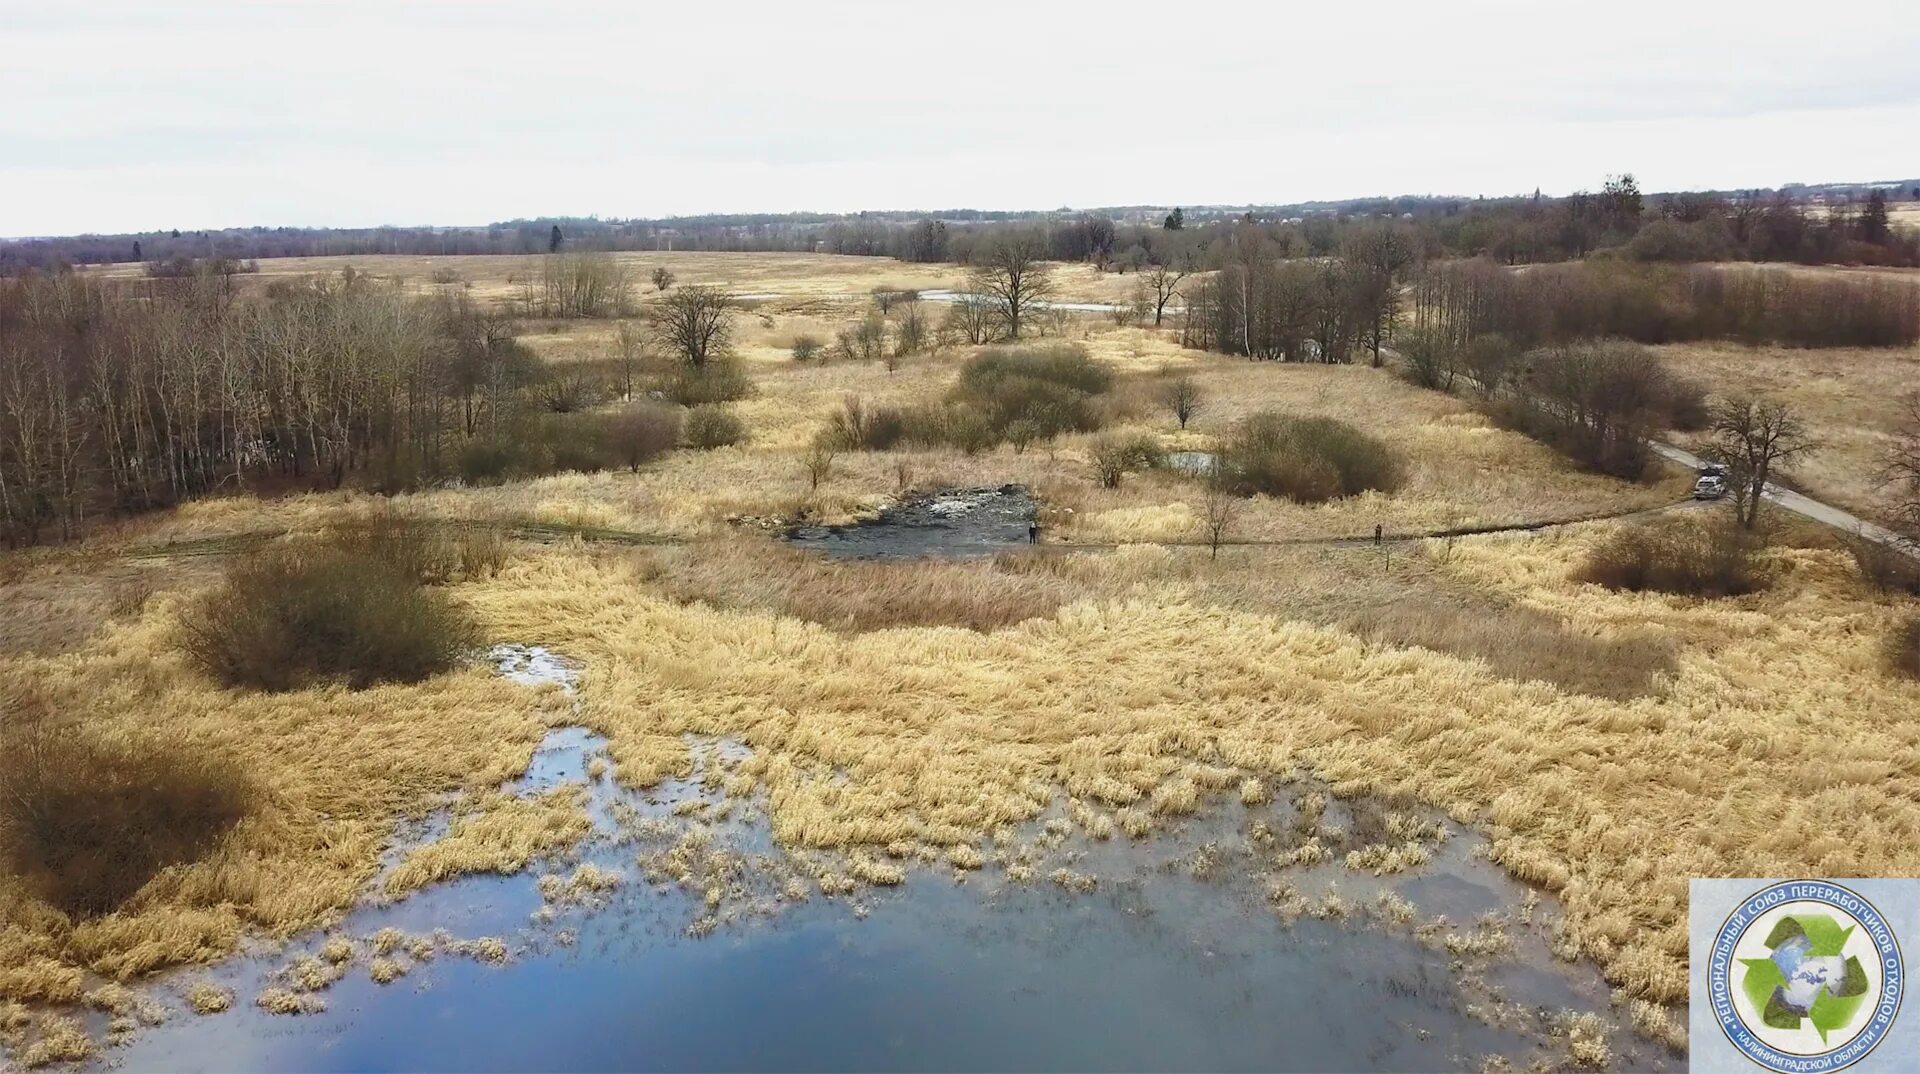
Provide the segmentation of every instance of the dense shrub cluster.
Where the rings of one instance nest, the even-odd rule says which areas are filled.
[[[1576,575],[1579,580],[1618,590],[1651,591],[1683,595],[1717,597],[1751,593],[1764,587],[1767,581],[1758,559],[1762,546],[1760,539],[1725,516],[1708,519],[1672,516],[1658,522],[1617,527],[1592,549]]]
[[[594,472],[624,468],[633,470],[672,449],[680,435],[681,416],[674,407],[637,402],[614,412],[561,412],[536,415],[503,430],[500,436],[476,439],[465,446],[456,458],[456,472],[466,484],[485,485],[561,472]]]
[[[221,757],[173,739],[152,736],[138,740],[105,740],[72,723],[53,724],[48,716],[15,702],[0,710],[0,863],[49,904],[72,915],[97,915],[115,910],[165,867],[203,857],[248,810],[254,793],[240,768]]]
[[[947,402],[980,415],[995,443],[1025,438],[1043,440],[1066,433],[1094,431],[1104,422],[1098,399],[1112,388],[1114,375],[1077,344],[1055,344],[1014,348],[991,348],[967,360]]]
[[[1231,490],[1244,495],[1261,494],[1285,497],[1303,503],[1316,503],[1370,491],[1393,491],[1403,479],[1398,461],[1382,442],[1346,423],[1325,417],[1298,417],[1275,412],[1262,412],[1245,419],[1235,430],[1221,460],[1221,478]]]
[[[1487,409],[1497,422],[1557,449],[1588,468],[1630,481],[1644,476],[1651,457],[1649,437],[1657,429],[1702,423],[1704,405],[1697,385],[1672,377],[1657,356],[1638,344],[1604,341],[1545,348],[1525,355],[1518,369],[1508,373],[1498,394],[1487,403]]]
[[[200,668],[225,684],[279,691],[334,680],[358,689],[380,682],[415,682],[452,667],[463,652],[479,642],[478,630],[466,614],[407,568],[415,553],[388,538],[309,546],[285,546],[258,553],[234,567],[221,585],[191,606],[181,618],[182,647]]]
[[[751,382],[737,361],[729,358],[709,360],[704,366],[677,364],[654,377],[654,390],[666,400],[688,407],[729,402],[746,397],[751,392]]]
[[[1103,400],[1114,384],[1113,374],[1076,344],[990,348],[965,362],[957,382],[942,402],[912,407],[876,406],[852,397],[830,416],[820,442],[835,450],[885,450],[904,445],[953,447],[971,454],[1006,442],[1018,449],[1068,433],[1097,431],[1107,419]]]

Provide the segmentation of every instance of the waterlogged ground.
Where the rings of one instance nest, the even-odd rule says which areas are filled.
[[[1474,837],[1443,821],[1390,821],[1425,863],[1382,876],[1300,848],[1328,833],[1380,825],[1371,804],[1334,801],[1305,783],[1279,789],[1272,801],[1224,804],[1152,840],[1090,839],[1059,814],[982,846],[980,862],[871,859],[831,862],[774,848],[757,802],[726,799],[717,777],[744,752],[727,742],[692,742],[699,762],[691,776],[639,794],[617,788],[598,737],[574,727],[553,732],[513,791],[526,796],[584,783],[596,832],[578,854],[509,876],[467,876],[355,914],[327,935],[181,977],[176,990],[210,984],[233,995],[232,1010],[200,1017],[181,1008],[98,1059],[125,1070],[1054,1069],[1382,1070],[1683,1069],[1685,1056],[1629,1031],[1594,969],[1557,962],[1548,951],[1554,911],[1479,857]],[[570,680],[565,662],[541,650],[496,649],[502,672],[526,683]],[[411,845],[441,837],[448,825],[443,817],[403,834]],[[265,994],[306,1013],[272,1014],[255,1003]]]
[[[876,518],[845,525],[796,527],[789,535],[794,545],[839,557],[869,559],[940,557],[957,558],[988,556],[1028,542],[1034,537],[1035,502],[1027,489],[1016,485],[995,487],[946,489],[914,497],[883,510]]]

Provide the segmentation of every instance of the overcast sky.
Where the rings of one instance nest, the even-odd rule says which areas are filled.
[[[265,225],[469,224],[544,214],[651,216],[702,212],[1277,202],[1373,194],[1566,192],[1630,169],[1648,190],[1900,178],[1920,174],[1920,21],[1908,0],[1808,2],[1398,0],[1293,5],[1272,0],[982,4],[778,2],[460,3],[0,0],[0,236]]]

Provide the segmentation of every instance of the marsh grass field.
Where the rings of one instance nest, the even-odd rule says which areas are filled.
[[[1877,647],[1911,602],[1865,587],[1834,535],[1785,523],[1761,556],[1771,582],[1757,593],[1716,599],[1614,591],[1577,580],[1586,555],[1628,516],[1673,507],[1691,475],[1628,483],[1588,473],[1449,396],[1417,389],[1383,368],[1254,362],[1179,348],[1176,334],[1080,314],[1060,329],[1117,378],[1109,435],[1152,435],[1170,450],[1213,451],[1239,421],[1264,410],[1344,420],[1388,445],[1404,471],[1398,488],[1307,505],[1260,495],[1245,501],[1217,557],[1205,546],[1202,483],[1158,467],[1100,487],[1089,433],[1016,450],[843,451],[814,488],[804,462],[815,437],[846,399],[911,406],[949,391],[966,347],[883,362],[794,362],[791,343],[859,320],[875,287],[952,287],[959,267],[822,256],[647,253],[620,258],[755,295],[738,316],[738,351],[753,392],[733,406],[748,435],[735,447],[675,451],[638,468],[379,497],[360,491],[214,497],[98,528],[76,545],[0,554],[0,692],[123,744],[160,734],[244,771],[254,805],[206,854],[163,867],[111,914],[63,913],[18,876],[0,873],[0,1038],[22,1065],[82,1057],[96,1047],[72,1013],[137,1011],[127,989],[181,1009],[195,967],[280,944],[309,945],[352,913],[469,873],[514,873],[568,852],[594,829],[586,800],[566,788],[507,795],[550,730],[579,724],[602,738],[614,778],[639,793],[695,771],[690,742],[725,739],[743,750],[715,779],[721,801],[755,801],[801,895],[843,897],[864,887],[945,883],[980,866],[1012,883],[1034,882],[992,856],[1009,831],[1052,817],[1076,838],[1153,843],[1207,810],[1257,804],[1308,781],[1342,800],[1391,799],[1440,814],[1484,837],[1490,861],[1557,900],[1553,950],[1598,967],[1619,997],[1616,1016],[1676,1037],[1661,1009],[1685,1002],[1689,877],[1920,873],[1920,684],[1887,673]],[[165,554],[244,534],[272,543],[315,539],[386,512],[429,523],[519,526],[499,565],[438,586],[491,644],[542,645],[578,664],[577,695],[514,685],[480,657],[418,683],[255,692],[213,682],[182,653],[179,623],[232,557]],[[1914,354],[1686,345],[1668,358],[1712,387],[1760,382],[1800,401],[1828,443],[1795,478],[1855,505],[1869,499],[1864,468],[1893,417],[1882,405],[1915,374]],[[780,543],[773,519],[852,524],[913,490],[1000,485],[1029,488],[1039,505],[1039,544],[968,562],[825,561]],[[412,289],[468,288],[479,301],[506,300],[535,258],[352,258],[262,262],[263,279],[355,268]],[[557,363],[598,361],[614,346],[614,320],[526,322],[523,342]],[[1132,283],[1078,269],[1061,274],[1060,298],[1113,301]],[[1191,376],[1205,401],[1185,431],[1158,401],[1162,384]],[[1375,869],[1408,841],[1378,832],[1347,863]],[[1407,540],[1443,530],[1578,520],[1537,531]],[[452,804],[452,821],[416,846],[398,834]]]

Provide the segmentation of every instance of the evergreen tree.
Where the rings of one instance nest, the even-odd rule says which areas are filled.
[[[549,252],[551,253],[559,251],[563,245],[564,239],[560,228],[556,224],[552,226],[549,239]]]

